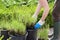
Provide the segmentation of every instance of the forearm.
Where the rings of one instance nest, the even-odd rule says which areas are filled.
[[[45,9],[42,16],[40,20],[44,21],[48,15],[49,11],[49,7],[47,8],[45,8]]]
[[[41,0],[42,7],[44,8],[44,11],[42,16],[40,20],[44,21],[46,18],[49,12],[49,6],[47,0],[42,0],[44,1]]]
[[[39,1],[36,9],[36,10],[34,14],[36,16],[38,16],[39,13],[41,8],[40,2]]]

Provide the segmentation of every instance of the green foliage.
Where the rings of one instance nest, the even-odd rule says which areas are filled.
[[[52,14],[54,3],[55,2],[53,2],[49,3],[49,5],[50,9],[49,14],[46,20],[46,23],[50,25],[51,26],[53,26],[53,19]]]
[[[15,32],[20,34],[23,35],[26,33],[26,27],[23,23],[19,23],[19,21],[14,20],[11,22],[11,26],[12,30],[16,31]]]
[[[0,27],[4,28],[10,31],[15,31],[16,33],[22,34],[22,35],[25,34],[26,31],[26,25],[29,24],[28,26],[30,25],[33,23],[34,24],[36,23],[36,20],[32,18],[33,13],[33,15],[37,6],[37,3],[38,1],[37,0],[0,0]],[[45,29],[46,26],[49,27],[47,26],[49,24],[49,26],[53,25],[53,20],[52,20],[52,10],[53,10],[54,2],[49,0],[47,1],[49,2],[50,11],[49,14],[46,20],[46,24],[45,24],[46,26],[43,27],[43,29],[41,29],[41,33],[39,33],[39,34],[41,38],[43,37],[43,38],[47,38],[47,28]],[[38,17],[38,20],[41,18],[44,9],[42,8]],[[45,34],[44,34],[45,33]],[[43,37],[44,36],[44,37]]]
[[[8,8],[9,7],[13,5],[22,5],[20,6],[25,5],[30,6],[30,5],[38,3],[37,2],[37,0],[0,0],[0,4],[1,2],[0,6],[4,6]]]
[[[31,6],[30,9],[31,7],[30,11],[28,6],[27,8],[27,6],[23,6],[13,5],[15,6],[10,6],[8,9],[7,7],[5,11],[0,13],[1,17],[0,15],[0,22],[1,24],[0,25],[1,27],[10,31],[14,31],[13,30],[17,33],[21,34],[25,34],[26,25],[28,22],[30,26],[32,24],[30,23],[35,23],[34,19],[32,17],[32,13],[33,11]],[[35,5],[34,8],[33,9],[35,9]],[[2,8],[2,10],[3,10],[3,9]],[[32,10],[32,11],[31,11],[31,10]]]
[[[40,28],[38,31],[38,35],[40,39],[42,39],[47,40],[48,38],[48,36],[49,24],[46,25],[46,23],[41,30]]]

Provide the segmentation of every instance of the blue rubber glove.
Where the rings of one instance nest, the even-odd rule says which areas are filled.
[[[42,24],[41,26],[39,23],[36,23],[35,27],[34,25],[34,29],[38,29],[41,28]]]
[[[37,23],[36,24],[34,27],[34,29],[38,29],[42,27],[42,26],[45,22],[40,21]]]

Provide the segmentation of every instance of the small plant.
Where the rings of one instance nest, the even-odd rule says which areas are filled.
[[[11,30],[10,25],[11,27],[10,22],[3,20],[5,21],[1,21],[0,27],[4,30]]]
[[[12,20],[11,22],[3,21],[1,22],[0,26],[4,29],[10,31],[10,32],[13,31],[18,34],[24,35],[26,32],[26,27],[23,23],[16,20]]]
[[[39,33],[38,34],[39,38],[42,39],[47,40],[48,38],[48,36],[49,24],[48,25],[44,25],[46,26],[38,30]]]
[[[32,19],[32,15],[29,13],[30,14],[26,13],[24,14],[22,14],[22,22],[26,25],[30,26],[35,24],[37,20],[36,21],[33,17]]]
[[[26,29],[26,27],[23,23],[19,23],[19,21],[13,20],[11,23],[11,29],[17,33],[23,35],[27,32],[25,31]]]

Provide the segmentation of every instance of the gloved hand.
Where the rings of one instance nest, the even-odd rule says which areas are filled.
[[[42,27],[42,26],[45,22],[46,21],[41,21],[41,20],[37,23],[36,24],[34,27],[34,29],[38,29]]]

